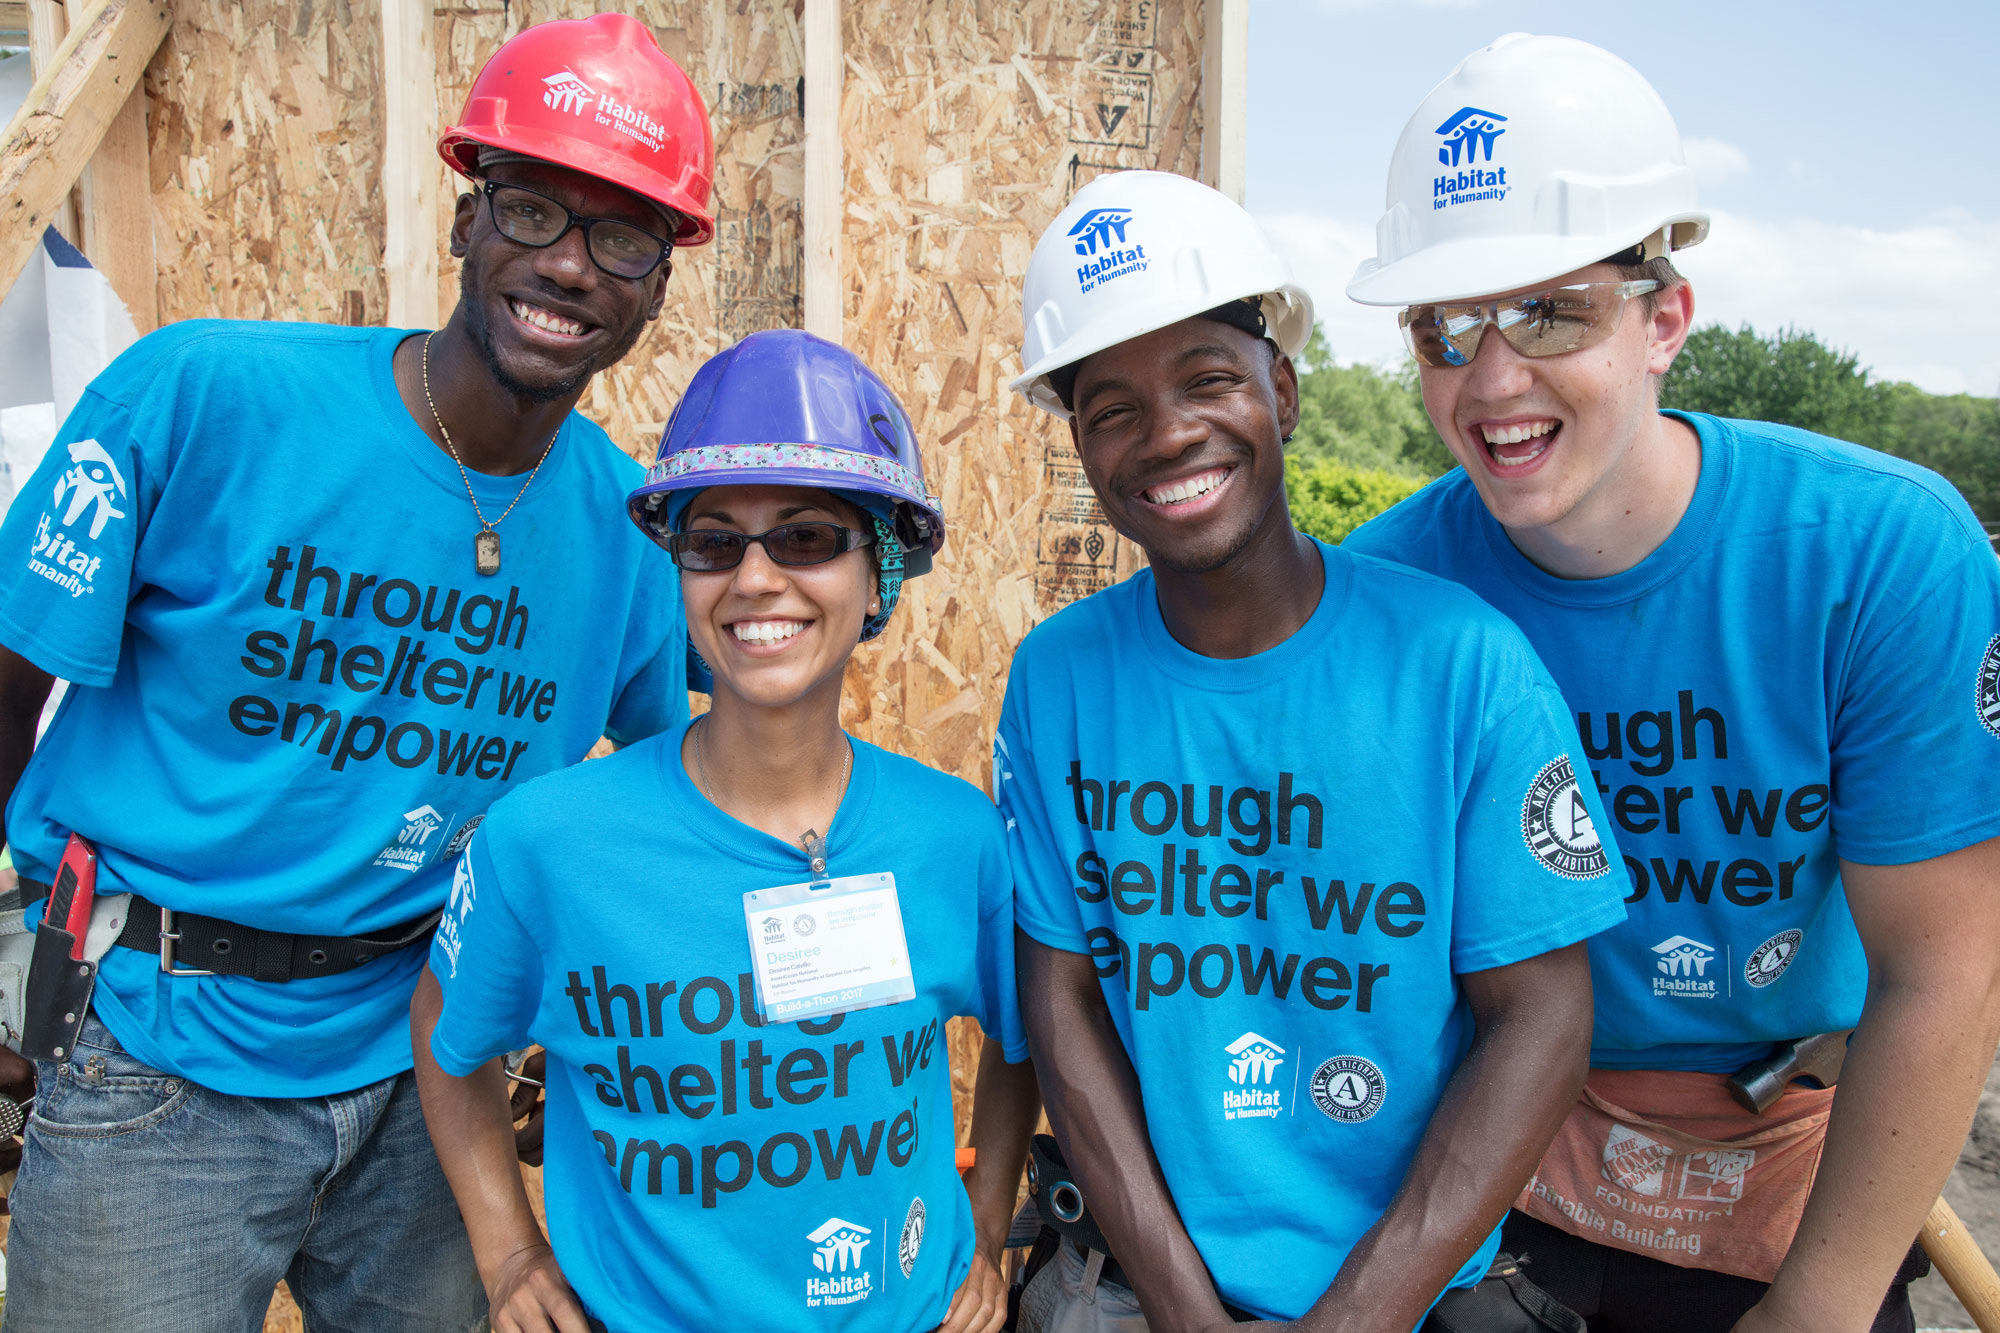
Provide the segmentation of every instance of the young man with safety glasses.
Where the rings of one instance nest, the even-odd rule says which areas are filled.
[[[1909,1330],[1915,1237],[1962,1144],[2000,1033],[2000,566],[1966,503],[1937,475],[1870,450],[1785,427],[1658,410],[1657,387],[1690,332],[1694,296],[1667,258],[1708,231],[1670,114],[1640,74],[1608,53],[1574,40],[1515,34],[1469,56],[1418,108],[1396,149],[1378,247],[1347,289],[1362,303],[1400,307],[1431,419],[1462,468],[1361,529],[1346,544],[1463,582],[1523,628],[1562,687],[1625,856],[1628,921],[1589,942],[1596,998],[1591,1077],[1506,1230],[1538,1281],[1603,1330]],[[1790,1084],[1792,1040],[1829,1032],[1846,1061],[1835,1090]]]
[[[1562,700],[1518,632],[1459,587],[1316,542],[1293,528],[1285,500],[1283,441],[1298,424],[1296,354],[1313,324],[1310,301],[1243,209],[1204,185],[1164,173],[1127,171],[1087,184],[1041,236],[1025,284],[1022,394],[1065,421],[1108,522],[1147,552],[1150,568],[1038,625],[1015,655],[995,748],[995,792],[1013,838],[1021,1006],[1050,1120],[1076,1190],[1043,1190],[1044,1214],[1065,1244],[1023,1293],[1021,1327],[1031,1333],[1206,1330],[1256,1318],[1318,1329],[1411,1330],[1447,1292],[1429,1328],[1487,1327],[1456,1321],[1526,1317],[1504,1268],[1489,1278],[1507,1206],[1526,1179],[1581,1080],[1590,981],[1579,941],[1623,916],[1601,807],[1575,780],[1582,761]]]
[[[685,640],[667,556],[615,519],[640,470],[573,408],[592,378],[631,349],[663,306],[672,248],[710,239],[711,130],[695,88],[636,20],[608,15],[528,29],[489,62],[439,151],[477,186],[457,202],[450,247],[463,262],[458,307],[436,333],[278,323],[189,321],[144,338],[90,387],[0,533],[0,780],[13,856],[40,922],[25,1021],[36,1101],[10,1206],[8,1330],[254,1328],[283,1278],[314,1328],[459,1330],[482,1324],[487,1306],[464,1229],[426,1133],[412,1076],[406,1012],[459,850],[497,796],[528,778],[577,761],[601,735],[633,740],[685,723]],[[661,132],[644,142],[589,109],[599,98],[644,110]],[[54,675],[74,683],[38,749],[33,728]]]

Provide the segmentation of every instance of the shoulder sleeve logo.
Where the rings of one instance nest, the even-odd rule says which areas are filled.
[[[1605,874],[1609,868],[1607,856],[1581,793],[1569,757],[1560,756],[1539,770],[1525,797],[1522,810],[1522,832],[1529,849],[1540,862],[1559,875],[1572,879],[1589,879]]]
[[[1975,701],[1978,718],[1983,727],[1996,738],[2000,738],[2000,634],[1996,634],[1988,643],[1976,677]]]

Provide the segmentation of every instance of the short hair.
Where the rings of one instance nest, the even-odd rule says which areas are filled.
[[[1617,268],[1622,278],[1631,281],[1651,279],[1660,283],[1659,288],[1642,296],[1643,307],[1649,316],[1657,310],[1659,293],[1684,284],[1687,279],[1676,269],[1668,253],[1645,259],[1646,243],[1641,243],[1610,256],[1603,261]]]

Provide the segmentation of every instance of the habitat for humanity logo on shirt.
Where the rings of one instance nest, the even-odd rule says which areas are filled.
[[[867,1299],[873,1292],[873,1274],[865,1269],[864,1252],[872,1242],[872,1229],[836,1217],[830,1218],[808,1235],[813,1266],[822,1276],[808,1277],[806,1289],[807,1308],[854,1304]]]
[[[1228,1056],[1227,1077],[1233,1086],[1223,1091],[1224,1120],[1273,1119],[1283,1111],[1283,1093],[1276,1085],[1280,1068],[1286,1061],[1286,1050],[1251,1030],[1224,1048]]]
[[[127,484],[111,457],[94,438],[68,445],[71,466],[57,478],[51,507],[39,519],[27,567],[77,598],[94,592],[94,579],[103,561],[96,545],[112,520],[128,518],[127,511],[117,506],[127,498]]]

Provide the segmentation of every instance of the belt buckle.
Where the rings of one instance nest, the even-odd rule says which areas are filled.
[[[217,974],[210,970],[181,968],[177,964],[175,947],[182,935],[175,929],[175,914],[172,909],[162,906],[160,910],[159,957],[161,971],[171,976],[192,977],[211,976]]]

